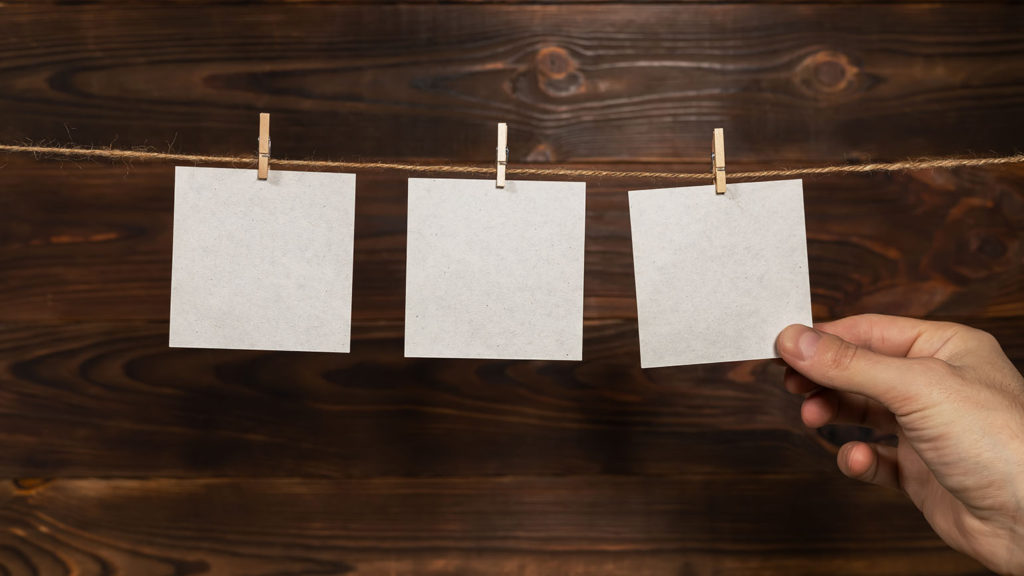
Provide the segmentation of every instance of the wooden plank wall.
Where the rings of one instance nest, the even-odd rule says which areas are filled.
[[[167,344],[173,181],[171,164],[67,161],[0,156],[0,444],[0,566],[3,574],[976,574],[981,566],[945,547],[902,495],[849,481],[834,468],[835,442],[864,431],[803,429],[796,400],[781,390],[781,368],[767,361],[640,371],[626,190],[663,183],[593,180],[588,187],[584,361],[579,363],[403,359],[405,174],[360,172],[357,208],[353,351],[350,355],[168,349]],[[319,2],[6,2],[0,4],[0,142],[55,142],[213,154],[256,154],[257,111],[271,111],[275,157],[480,162],[493,160],[494,122],[510,123],[511,161],[594,167],[704,170],[713,127],[724,126],[732,169],[1021,151],[1024,128],[1024,5],[998,2],[933,3]],[[812,292],[817,320],[871,311],[962,321],[994,332],[1018,366],[1024,365],[1024,166],[811,178],[805,182]]]

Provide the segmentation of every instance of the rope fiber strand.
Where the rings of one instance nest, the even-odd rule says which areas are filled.
[[[1007,156],[994,157],[927,159],[892,162],[766,170],[728,172],[729,179],[751,179],[850,173],[887,172],[943,168],[970,167],[1024,163],[1024,153]],[[0,144],[0,152],[33,154],[38,158],[99,159],[154,161],[171,161],[198,164],[255,164],[257,157],[196,155],[165,152],[95,148]],[[434,165],[394,162],[371,162],[272,159],[270,167],[324,168],[378,170],[388,170],[421,173],[478,174],[489,175],[495,172],[495,166]],[[711,171],[695,173],[687,172],[621,171],[593,169],[511,167],[507,169],[508,175],[594,177],[633,179],[669,179],[695,181],[712,179]]]

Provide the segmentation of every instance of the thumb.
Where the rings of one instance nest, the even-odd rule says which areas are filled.
[[[837,390],[856,393],[877,400],[894,412],[899,412],[898,406],[921,391],[922,376],[930,371],[922,370],[924,358],[909,359],[884,355],[863,347],[857,346],[835,335],[801,325],[791,325],[782,331],[777,339],[777,350],[784,361],[795,370],[817,384]]]

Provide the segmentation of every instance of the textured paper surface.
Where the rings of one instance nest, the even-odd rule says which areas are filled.
[[[582,356],[583,290],[585,213],[585,183],[508,181],[504,189],[497,189],[494,180],[449,179],[409,179],[405,355],[411,357],[580,360]]]
[[[355,175],[271,170],[266,181],[257,180],[255,169],[176,167],[170,329],[170,347],[180,347],[349,352],[350,334],[355,194]]]
[[[811,324],[811,312],[802,188],[801,180],[728,184],[726,195],[715,195],[713,185],[629,192],[629,196],[642,368],[778,357],[774,345],[777,334],[790,323]]]

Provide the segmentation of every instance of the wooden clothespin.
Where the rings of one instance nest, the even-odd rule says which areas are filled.
[[[269,169],[269,163],[271,143],[269,133],[269,113],[260,113],[259,118],[258,158],[258,166],[257,175],[259,180],[267,180]]]
[[[712,167],[716,195],[726,194],[726,174],[724,144],[724,129],[717,128],[713,130]]]
[[[497,150],[497,158],[496,169],[497,167],[496,184],[496,188],[504,188],[506,180],[506,169],[509,151],[507,145],[507,123],[498,123]]]

